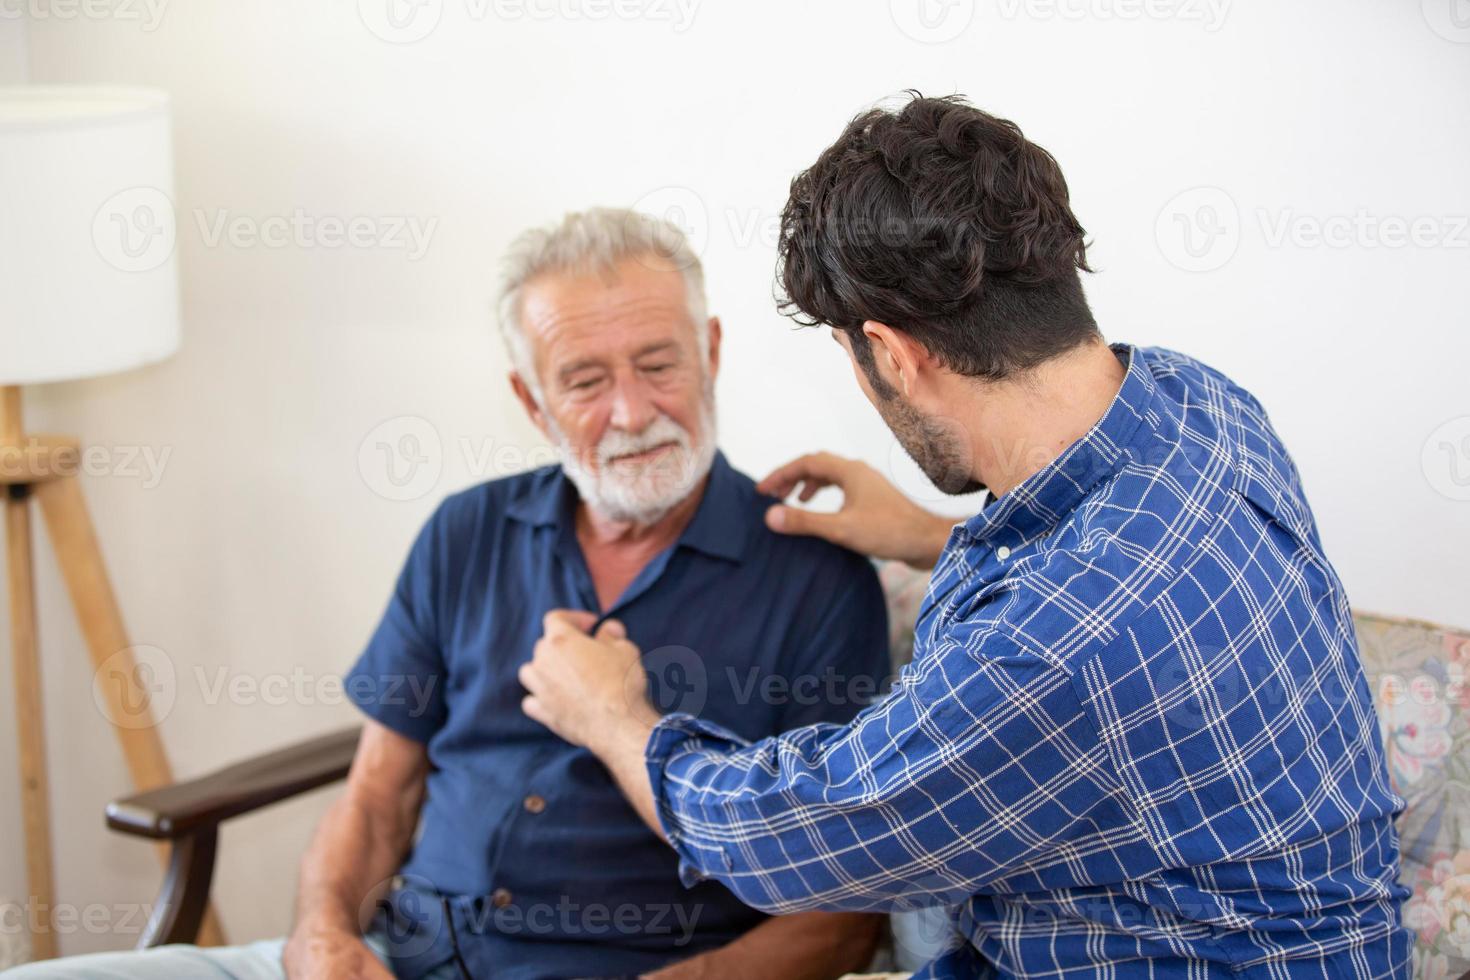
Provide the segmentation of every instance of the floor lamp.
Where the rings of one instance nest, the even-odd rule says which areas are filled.
[[[91,377],[134,368],[166,358],[178,347],[179,323],[169,105],[165,94],[141,89],[57,86],[0,87],[0,489],[3,493],[15,695],[33,959],[55,956],[53,864],[32,555],[32,500],[37,502],[96,670],[107,660],[110,677],[97,691],[116,710],[109,712],[135,787],[142,790],[171,782],[170,769],[142,687],[131,667],[129,642],[105,569],[78,479],[84,457],[76,439],[26,433],[21,416],[21,386]],[[219,938],[211,917],[205,937]]]

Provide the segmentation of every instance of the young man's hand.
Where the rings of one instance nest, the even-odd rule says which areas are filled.
[[[647,699],[647,683],[639,648],[627,639],[625,628],[616,620],[606,620],[593,637],[587,634],[597,617],[586,611],[554,610],[544,617],[544,634],[536,644],[532,660],[520,668],[519,678],[530,693],[522,702],[526,715],[547,726],[568,742],[598,750],[600,740],[636,722],[646,732],[659,718]]]
[[[819,513],[785,505],[772,506],[766,513],[766,524],[779,533],[817,536],[874,558],[902,561],[919,570],[933,567],[948,540],[954,522],[919,508],[870,465],[827,453],[805,455],[773,471],[756,486],[760,492],[783,499],[800,487],[797,499],[805,504],[824,487],[835,486],[843,491],[843,506],[835,513]]]
[[[544,634],[536,645],[532,660],[520,668],[519,678],[530,694],[522,702],[524,712],[571,743],[588,748],[603,762],[636,812],[655,833],[663,835],[644,759],[644,749],[659,716],[647,698],[647,681],[638,647],[628,640],[622,623],[608,619],[592,637],[587,632],[596,621],[591,613],[556,609],[544,617]]]

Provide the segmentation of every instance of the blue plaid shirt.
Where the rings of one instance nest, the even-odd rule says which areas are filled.
[[[1047,467],[955,529],[931,579],[916,625],[915,655],[889,695],[845,726],[816,724],[752,743],[689,715],[669,715],[654,730],[646,756],[664,826],[688,880],[714,877],[756,908],[877,910],[946,905],[955,932],[949,949],[918,976],[1407,977],[1413,936],[1402,924],[1395,815],[1404,804],[1392,791],[1343,587],[1327,561],[1294,465],[1256,399],[1216,371],[1171,351],[1117,347],[1128,368],[1120,391],[1100,423]]]

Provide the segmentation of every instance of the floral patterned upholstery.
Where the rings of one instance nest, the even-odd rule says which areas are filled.
[[[1416,930],[1415,977],[1422,980],[1470,979],[1470,809],[1470,632],[1358,612],[1354,617],[1365,669],[1378,711],[1393,786],[1408,804],[1399,821],[1403,883],[1414,892],[1404,912],[1409,925]],[[879,567],[889,611],[891,648],[895,672],[912,658],[913,626],[927,587],[928,575],[892,561]]]
[[[914,642],[914,627],[928,584],[930,574],[926,571],[916,571],[901,562],[889,561],[879,563],[879,576],[886,599],[890,638],[890,651],[895,673],[911,660]]]
[[[1470,632],[1358,612],[1355,617],[1361,652],[1378,711],[1393,786],[1408,804],[1399,821],[1403,883],[1414,892],[1405,912],[1408,924],[1416,930],[1415,976],[1424,980],[1460,977],[1470,969]]]

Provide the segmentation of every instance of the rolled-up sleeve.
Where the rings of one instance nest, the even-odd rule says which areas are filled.
[[[684,886],[689,887],[709,877],[702,869],[720,867],[728,871],[722,849],[703,840],[685,840],[676,806],[666,803],[665,769],[671,755],[703,752],[716,759],[749,746],[749,742],[719,725],[684,713],[676,713],[664,717],[655,727],[647,745],[645,754],[652,790],[664,835],[680,856],[679,873]]]
[[[1013,647],[993,634],[984,639],[960,627],[902,673],[892,693],[845,725],[814,724],[750,744],[716,725],[684,715],[669,715],[656,726],[646,747],[646,761],[663,829],[680,857],[684,880],[717,879],[752,907],[775,913],[817,908],[865,911],[958,901],[988,887],[1022,890],[1065,887],[1129,878],[1154,861],[1153,851],[1133,838],[1124,794],[1069,676],[1041,658]]]

